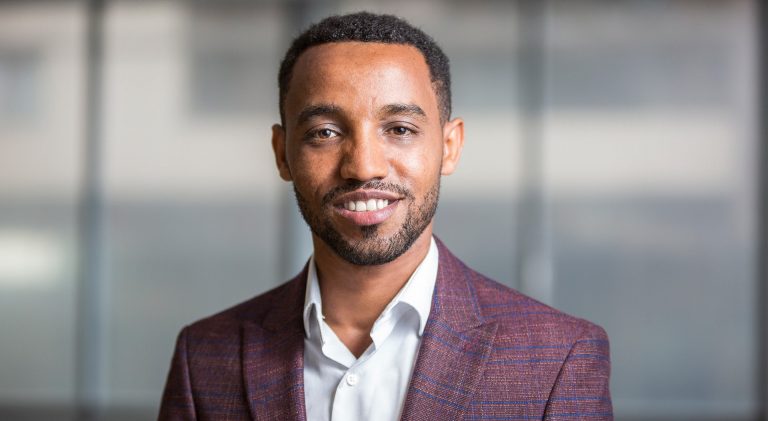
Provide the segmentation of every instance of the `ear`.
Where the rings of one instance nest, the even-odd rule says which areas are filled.
[[[441,175],[451,175],[458,164],[464,144],[464,121],[460,118],[456,118],[445,123],[443,127],[443,151]]]
[[[275,156],[276,165],[278,169],[281,178],[286,181],[291,181],[292,179],[286,156],[286,137],[284,128],[278,124],[274,124],[272,127],[272,145]]]

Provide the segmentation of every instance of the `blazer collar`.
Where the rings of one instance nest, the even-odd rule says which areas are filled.
[[[303,357],[304,339],[301,317],[306,276],[306,265],[303,271],[284,286],[277,290],[271,302],[271,308],[262,323],[248,321],[243,324],[242,370],[251,418],[261,420],[306,420],[306,412],[303,375],[304,363]]]
[[[473,276],[477,276],[467,266],[452,254],[442,242],[436,238],[439,254],[439,263],[437,277],[430,318],[448,325],[455,331],[462,332],[478,327],[484,323],[474,287],[471,281]]]
[[[272,306],[265,318],[262,324],[265,329],[274,332],[281,330],[296,323],[302,324],[302,313],[305,296],[305,292],[308,269],[308,262],[303,268],[301,272],[292,279],[281,289],[278,294],[272,302]]]
[[[470,407],[472,398],[482,379],[487,362],[492,350],[497,328],[497,322],[486,322],[481,315],[473,278],[480,276],[465,266],[438,240],[440,259],[436,285],[429,321],[424,332],[417,359],[406,396],[401,420],[444,419],[463,419]]]

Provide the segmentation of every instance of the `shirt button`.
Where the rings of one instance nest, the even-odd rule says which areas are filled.
[[[346,377],[346,383],[350,386],[354,386],[358,383],[359,379],[357,375],[355,374],[348,374]]]

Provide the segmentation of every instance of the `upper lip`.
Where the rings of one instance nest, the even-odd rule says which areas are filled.
[[[352,201],[367,201],[371,199],[379,200],[380,199],[392,201],[397,200],[401,198],[398,194],[387,191],[379,190],[359,190],[343,194],[333,201],[334,206],[342,206],[346,203]]]

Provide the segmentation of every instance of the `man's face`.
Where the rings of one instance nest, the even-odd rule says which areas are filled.
[[[297,59],[284,105],[285,127],[273,126],[273,144],[281,177],[292,181],[301,212],[313,233],[343,259],[356,265],[375,265],[389,262],[406,252],[419,237],[431,234],[431,223],[437,204],[441,174],[451,174],[458,160],[463,140],[463,122],[459,119],[441,124],[436,95],[431,84],[429,70],[421,53],[412,46],[375,43],[342,42],[326,44],[309,48]]]

